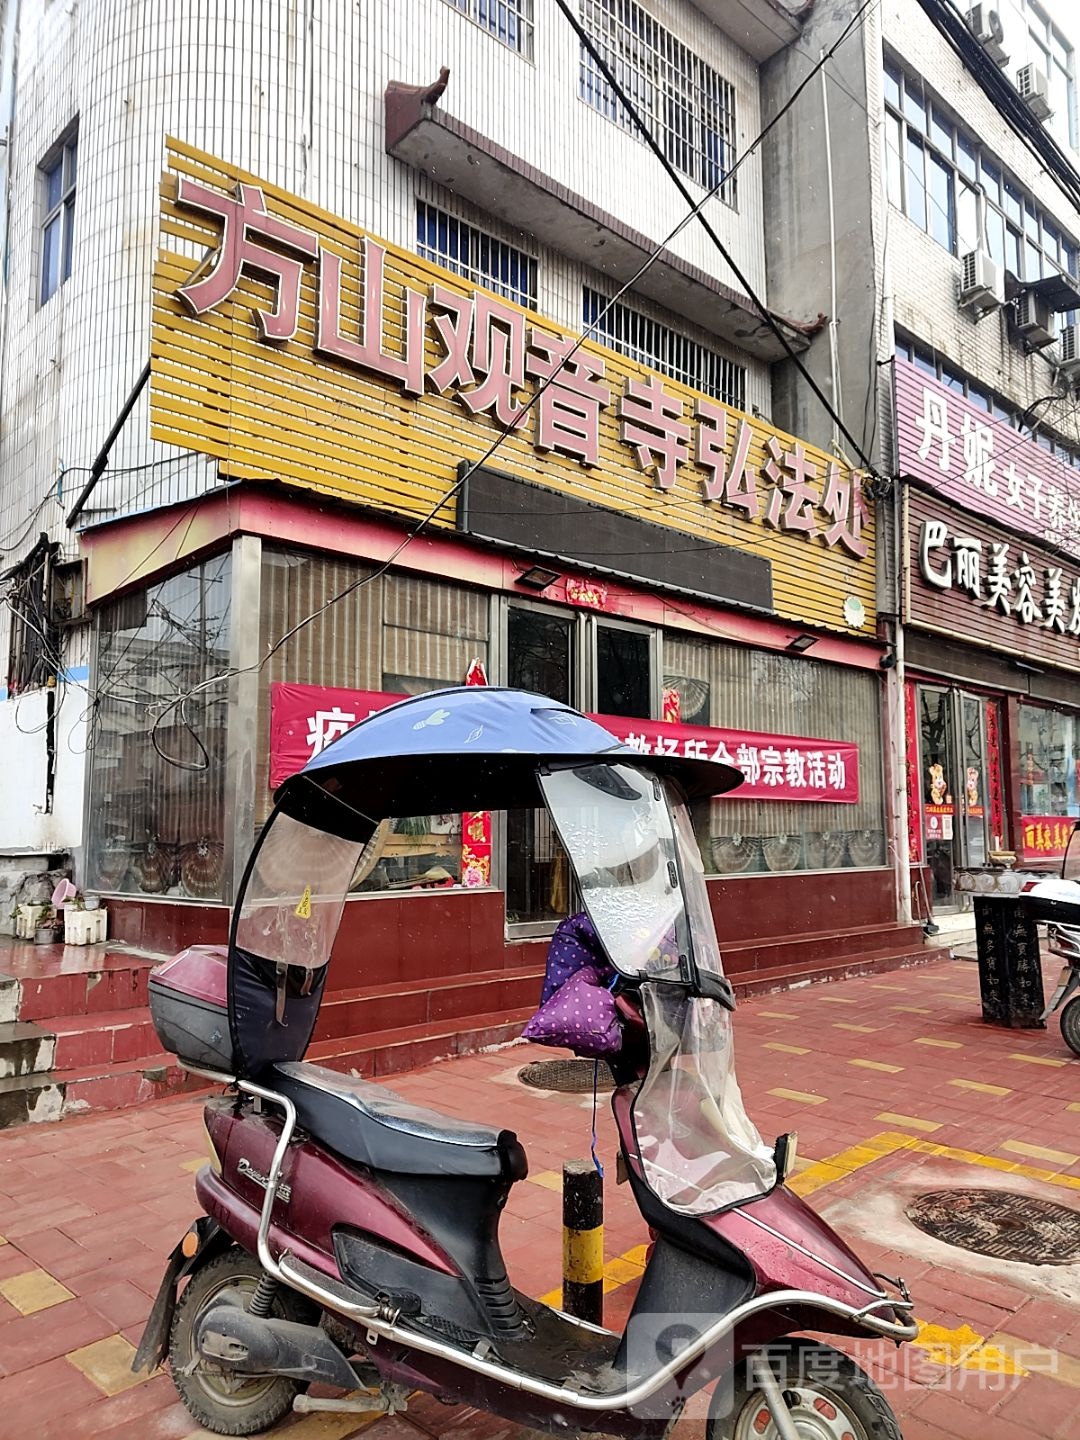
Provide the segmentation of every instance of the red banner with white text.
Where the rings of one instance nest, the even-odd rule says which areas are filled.
[[[859,801],[859,747],[851,742],[788,736],[596,714],[593,718],[623,742],[644,754],[678,755],[721,761],[743,771],[744,782],[734,794],[736,798],[781,801],[824,801],[849,805]],[[273,789],[355,723],[405,697],[395,694],[278,683],[271,684],[270,784]]]

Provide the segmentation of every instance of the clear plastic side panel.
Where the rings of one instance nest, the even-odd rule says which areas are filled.
[[[645,1180],[657,1196],[673,1210],[696,1215],[707,1214],[767,1193],[777,1181],[773,1156],[746,1113],[734,1070],[731,1014],[713,999],[690,999],[678,987],[648,982],[642,986],[645,1017],[651,1040],[651,1067],[633,1104],[633,1119]]]
[[[570,857],[585,907],[613,964],[626,975],[679,973],[679,957],[689,953],[689,936],[677,861],[672,820],[660,781],[646,771],[630,766],[601,763],[552,772],[541,777],[542,789],[563,845]]]
[[[1062,863],[1062,879],[1075,882],[1080,882],[1080,822],[1075,826],[1069,841]]]
[[[312,828],[279,812],[271,819],[241,898],[235,939],[238,949],[272,963],[315,970],[327,965],[340,922],[345,898],[364,846]]]
[[[689,810],[670,784],[667,791],[671,802],[681,875],[684,891],[684,901],[693,944],[694,958],[699,971],[723,975],[722,961],[705,878],[705,870]]]

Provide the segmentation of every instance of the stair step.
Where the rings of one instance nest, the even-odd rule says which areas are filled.
[[[62,1084],[64,1094],[62,1116],[107,1110],[111,1111],[174,1095],[207,1089],[207,1082],[183,1069],[172,1055],[159,1051],[122,1064],[88,1067],[84,1070],[57,1074],[53,1077]]]
[[[815,966],[795,965],[731,975],[731,981],[737,997],[742,998],[798,989],[810,984],[854,978],[861,975],[918,967],[942,959],[940,950],[921,949],[899,953],[871,954]]]
[[[469,1016],[513,1010],[537,1003],[542,985],[542,970],[482,972],[451,977],[445,982],[434,986],[428,981],[406,986],[377,986],[369,989],[330,993],[323,1002],[315,1033],[316,1041],[367,1035],[389,1029],[467,1021]]]
[[[26,1021],[0,1022],[0,1078],[13,1078],[45,1073],[53,1067],[56,1047],[55,1037],[48,1029]]]
[[[59,1120],[63,1112],[64,1085],[51,1074],[37,1074],[0,1079],[0,1131],[23,1124]]]
[[[519,1009],[472,1015],[455,1021],[402,1026],[351,1039],[329,1039],[313,1044],[308,1054],[309,1059],[334,1069],[355,1071],[364,1078],[383,1076],[418,1068],[451,1056],[468,1054],[487,1047],[506,1043],[518,1038],[525,1022],[534,1011],[535,1003]]]
[[[127,1009],[138,1009],[146,1006],[148,976],[157,961],[144,957],[100,953],[95,958],[101,967],[96,969],[80,966],[74,970],[51,973],[28,974],[19,978],[18,1019],[40,1021],[51,1015],[81,1016]]]
[[[811,933],[803,935],[728,942],[722,947],[726,971],[731,977],[795,965],[804,968],[846,960],[861,960],[870,955],[907,954],[919,948],[922,938],[920,927],[887,924],[863,927],[840,933]]]
[[[157,1051],[159,1045],[148,1007],[42,1019],[41,1025],[56,1036],[55,1056],[51,1068],[58,1071],[81,1070],[90,1066],[127,1062]]]

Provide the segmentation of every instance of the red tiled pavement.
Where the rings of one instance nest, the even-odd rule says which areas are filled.
[[[1080,1435],[1080,1268],[1040,1276],[1014,1266],[988,1266],[960,1251],[935,1256],[915,1231],[877,1223],[878,1208],[924,1177],[949,1177],[948,1183],[1025,1187],[1075,1209],[1080,1203],[1080,1104],[1080,1062],[1071,1059],[1057,1032],[1003,1032],[980,1024],[975,966],[946,961],[928,967],[745,1001],[736,1019],[738,1067],[746,1104],[765,1135],[798,1128],[801,1151],[816,1163],[884,1133],[922,1143],[918,1150],[890,1140],[821,1183],[811,1197],[875,1268],[908,1276],[920,1318],[950,1331],[967,1324],[977,1335],[1048,1347],[1028,1376],[985,1374],[961,1365],[943,1365],[925,1348],[857,1344],[858,1357],[887,1391],[907,1439],[1076,1440]],[[199,1098],[179,1098],[132,1110],[7,1132],[0,1143],[0,1281],[38,1268],[67,1287],[73,1298],[23,1317],[0,1297],[0,1440],[121,1440],[185,1440],[198,1432],[163,1375],[108,1398],[64,1356],[94,1341],[119,1335],[135,1342],[170,1248],[194,1215],[190,1169],[203,1153]],[[586,1096],[542,1096],[515,1082],[516,1070],[539,1052],[516,1048],[444,1062],[394,1078],[399,1092],[451,1114],[492,1119],[519,1132],[529,1151],[532,1179],[514,1188],[501,1230],[508,1264],[518,1288],[538,1295],[558,1285],[561,1256],[559,1196],[535,1180],[568,1158],[589,1154],[591,1118]],[[372,1440],[480,1440],[513,1435],[513,1428],[466,1408],[451,1410],[419,1396],[406,1415],[374,1422]],[[613,1184],[613,1126],[604,1106],[599,1116],[599,1152],[608,1166],[605,1255],[615,1258],[648,1239],[626,1189]],[[606,1322],[618,1329],[632,1302],[633,1284],[616,1287],[607,1297]],[[294,1440],[328,1433],[311,1419],[289,1421],[277,1432]],[[1052,1161],[1009,1149],[1015,1142],[1057,1153]],[[959,1150],[1016,1168],[1001,1171],[956,1155]],[[795,1183],[817,1183],[826,1172],[810,1168]],[[1004,1090],[1005,1094],[955,1085],[956,1079]],[[889,1070],[851,1064],[861,1058]]]

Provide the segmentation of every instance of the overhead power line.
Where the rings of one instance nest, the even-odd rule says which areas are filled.
[[[700,205],[695,203],[690,191],[613,71],[592,37],[574,12],[568,0],[556,0],[557,5],[645,142],[656,157],[765,323],[863,465],[876,480],[881,478],[875,466],[837,412],[832,402],[805,365],[785,333],[782,325],[762,301],[711,223],[707,220]],[[756,148],[787,113],[805,89],[846,40],[862,23],[868,11],[879,0],[864,0],[838,38],[813,66],[774,117],[762,129],[750,150]],[[723,184],[730,178],[730,172],[722,177]]]

